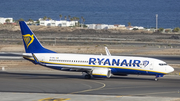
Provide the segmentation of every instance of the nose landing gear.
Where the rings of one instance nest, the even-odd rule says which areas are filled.
[[[155,79],[153,80],[158,81],[159,76],[160,77],[163,77],[165,75],[156,75]]]
[[[154,80],[157,81],[158,81],[158,78],[156,76]]]

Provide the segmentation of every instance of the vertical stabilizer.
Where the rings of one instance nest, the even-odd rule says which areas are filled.
[[[54,53],[56,52],[47,49],[43,47],[39,41],[27,25],[24,21],[19,21],[21,31],[22,35],[22,37],[26,53]]]

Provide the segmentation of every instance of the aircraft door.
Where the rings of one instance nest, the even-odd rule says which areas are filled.
[[[151,62],[149,66],[149,69],[152,70],[153,70],[153,63]]]

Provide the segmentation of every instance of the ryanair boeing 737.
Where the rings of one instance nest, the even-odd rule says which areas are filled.
[[[113,75],[127,76],[128,74],[147,75],[153,75],[155,76],[155,80],[158,80],[158,77],[163,77],[165,74],[173,72],[175,70],[170,66],[168,65],[163,61],[157,59],[141,57],[121,56],[111,56],[111,55],[107,48],[105,48],[106,50],[106,54],[108,55],[95,55],[75,54],[71,54],[57,53],[48,49],[44,48],[33,33],[29,28],[24,21],[19,22],[20,26],[23,40],[26,53],[23,53],[23,58],[29,60],[35,64],[37,64],[48,67],[54,69],[65,71],[73,71],[82,72],[84,77],[84,78],[89,79],[93,77],[105,77],[110,78],[112,74]]]

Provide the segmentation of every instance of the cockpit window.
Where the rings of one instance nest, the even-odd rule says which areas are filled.
[[[160,66],[168,65],[166,63],[159,63]]]

